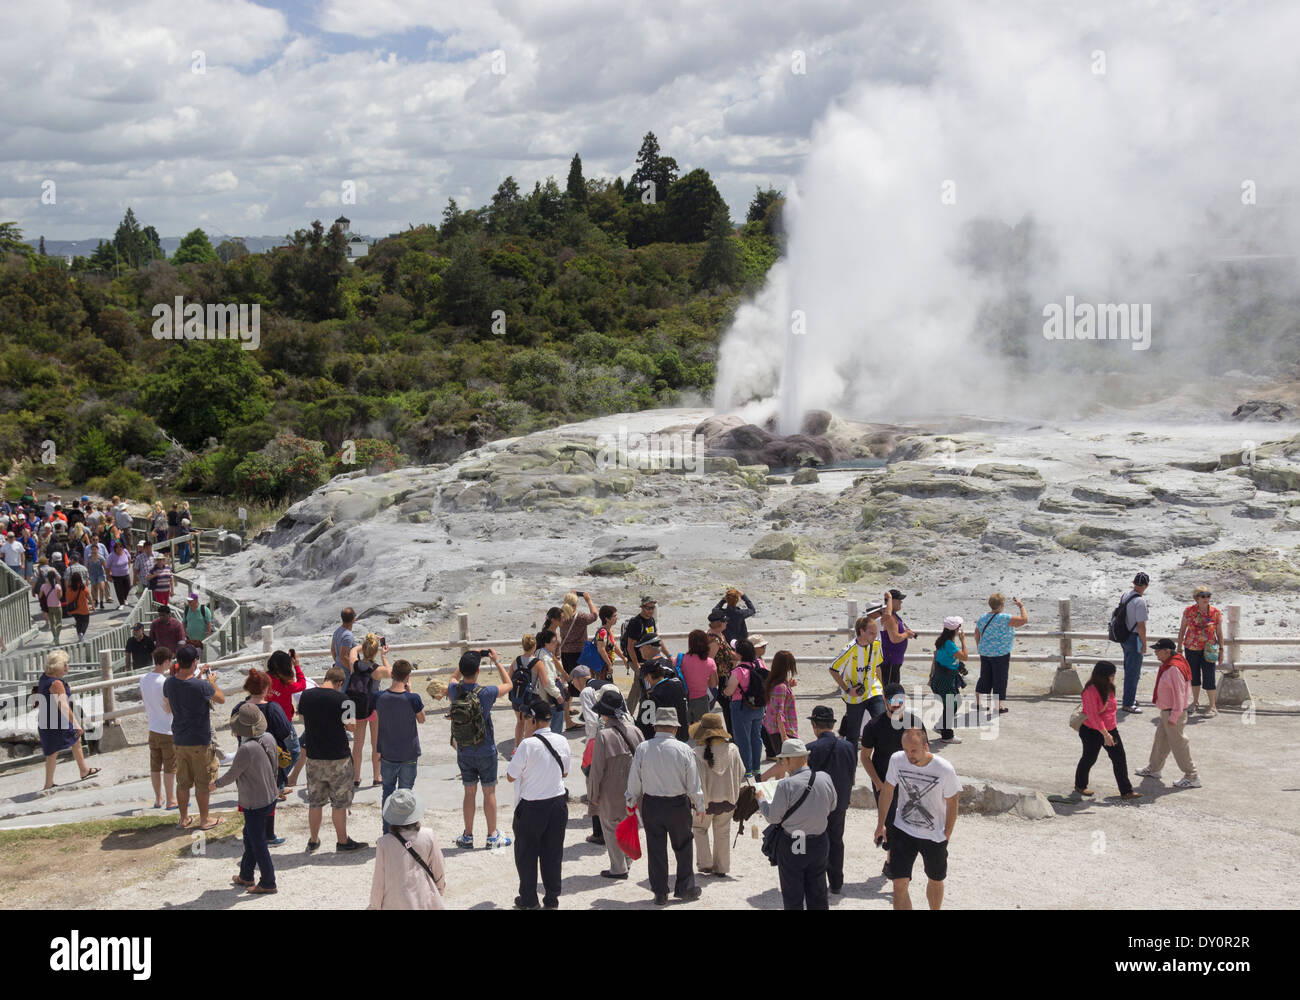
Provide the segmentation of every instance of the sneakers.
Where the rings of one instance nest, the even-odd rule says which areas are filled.
[[[321,845],[319,841],[309,840],[306,847],[306,853],[312,853],[319,849]]]
[[[667,893],[659,893],[654,895],[654,904],[657,906],[666,906],[670,902]]]
[[[1125,706],[1122,711],[1132,714],[1142,714],[1142,708],[1136,704],[1131,706]]]
[[[522,897],[515,897],[513,907],[516,910],[540,910],[541,906],[540,903],[534,903],[530,905],[526,905],[522,899]]]
[[[1205,711],[1204,715],[1207,718],[1213,718],[1218,716],[1217,709],[1210,708]]]
[[[368,846],[367,842],[360,842],[356,841],[349,836],[348,841],[340,843],[336,842],[336,850],[340,852],[349,852],[363,849]]]
[[[685,902],[690,902],[699,899],[702,894],[702,890],[698,885],[679,893],[674,893],[675,898],[679,899]]]
[[[459,848],[463,848],[472,849],[474,846],[474,842],[472,834],[463,834],[454,840],[454,845]]]
[[[628,879],[629,875],[627,872],[619,873],[615,873],[608,869],[600,871],[601,876],[609,879],[622,880]]]
[[[1174,782],[1174,787],[1183,789],[1192,788],[1201,788],[1201,783],[1198,777],[1194,777],[1190,778],[1184,777]]]
[[[491,848],[503,848],[511,846],[513,842],[511,838],[507,836],[503,836],[499,830],[486,839],[486,847]],[[472,838],[468,846],[472,847]]]
[[[1153,771],[1148,767],[1143,767],[1135,770],[1135,774],[1141,777],[1156,779],[1161,778],[1161,773],[1157,771]]]
[[[277,837],[268,839],[267,844],[270,846],[280,846],[286,843],[286,838],[278,835]]]

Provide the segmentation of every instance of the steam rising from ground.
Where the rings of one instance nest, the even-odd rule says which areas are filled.
[[[1179,370],[1198,373],[1260,367],[1270,358],[1294,358],[1297,348],[1296,179],[1299,175],[1300,64],[1293,47],[1300,34],[1300,9],[1287,4],[1219,4],[1196,8],[1107,3],[1074,6],[966,3],[929,5],[911,27],[905,68],[891,70],[908,83],[866,78],[814,128],[805,172],[787,202],[788,250],[759,295],[740,309],[721,347],[715,406],[721,413],[778,394],[782,431],[795,431],[804,410],[823,407],[859,419],[964,412],[986,415],[1062,415],[1078,411],[1107,372],[1138,385]],[[1043,308],[1069,295],[1078,303],[1151,303],[1150,350],[1134,350],[1134,341],[1047,340]]]

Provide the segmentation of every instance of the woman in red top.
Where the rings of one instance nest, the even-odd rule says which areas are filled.
[[[279,800],[287,799],[288,791],[294,787],[299,771],[298,765],[301,759],[301,743],[292,721],[295,714],[293,695],[306,689],[306,679],[292,650],[288,653],[278,650],[271,654],[265,670],[270,679],[270,688],[266,695],[266,701],[279,705],[288,720],[291,735],[285,739],[285,747],[291,755],[292,759],[285,782],[279,793]]]
[[[1127,771],[1126,755],[1117,727],[1115,685],[1116,666],[1108,661],[1099,661],[1094,667],[1091,675],[1082,692],[1082,709],[1084,717],[1079,733],[1083,746],[1083,753],[1076,769],[1075,793],[1088,798],[1094,794],[1087,784],[1090,770],[1104,747],[1110,759],[1122,800],[1140,798],[1142,793],[1133,790]]]
[[[608,679],[612,677],[612,669],[616,655],[626,660],[625,656],[618,647],[613,637],[614,633],[614,626],[618,618],[618,611],[613,605],[603,605],[599,610],[600,626],[593,641],[597,650],[605,664],[603,676]],[[629,667],[627,673],[631,672]]]
[[[1182,653],[1191,669],[1191,678],[1193,702],[1188,709],[1189,716],[1198,710],[1201,687],[1205,688],[1208,700],[1207,718],[1217,716],[1216,662],[1206,660],[1205,651],[1207,644],[1221,644],[1222,624],[1221,611],[1210,604],[1211,592],[1208,587],[1200,586],[1193,591],[1194,603],[1183,610],[1176,652]]]

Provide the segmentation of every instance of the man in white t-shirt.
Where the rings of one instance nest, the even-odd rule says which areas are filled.
[[[153,652],[154,670],[140,677],[139,688],[145,709],[149,731],[150,776],[155,796],[154,808],[164,808],[162,795],[165,789],[167,809],[177,808],[175,785],[176,759],[172,734],[172,716],[165,704],[163,689],[164,682],[170,676],[175,653],[164,646]]]
[[[4,562],[20,576],[24,576],[26,550],[22,542],[18,541],[13,531],[9,531],[6,535],[3,550]]]
[[[916,855],[920,853],[928,881],[926,895],[931,910],[940,910],[943,897],[943,884],[947,871],[947,847],[958,815],[958,797],[961,787],[951,763],[930,752],[924,733],[918,729],[909,729],[903,735],[903,749],[893,754],[888,765],[884,787],[878,797],[877,843],[887,837],[890,847],[890,869],[894,880],[893,905],[895,910],[911,910],[910,882]],[[895,794],[899,796],[892,827],[886,830],[886,819]]]

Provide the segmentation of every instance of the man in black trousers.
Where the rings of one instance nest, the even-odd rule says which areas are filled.
[[[831,707],[817,705],[810,717],[815,739],[807,744],[809,768],[814,772],[825,772],[831,779],[837,795],[837,806],[829,813],[826,833],[829,840],[827,875],[829,892],[837,895],[842,892],[844,877],[844,826],[857,766],[857,757],[853,744],[834,733],[835,717]]]
[[[629,811],[640,802],[640,820],[645,832],[649,878],[656,906],[668,904],[668,842],[672,844],[677,866],[674,896],[685,901],[698,899],[702,892],[694,882],[692,809],[703,816],[705,805],[696,756],[687,743],[675,738],[681,719],[676,708],[660,707],[656,713],[653,738],[637,745],[629,773],[626,796]]]
[[[557,909],[561,886],[561,867],[568,812],[564,779],[568,773],[571,761],[568,740],[550,730],[551,707],[539,698],[525,708],[526,735],[519,743],[506,772],[507,780],[517,785],[515,806],[513,814],[514,856],[520,882],[519,896],[514,901],[515,910]],[[545,893],[540,906],[536,897],[539,865]]]

